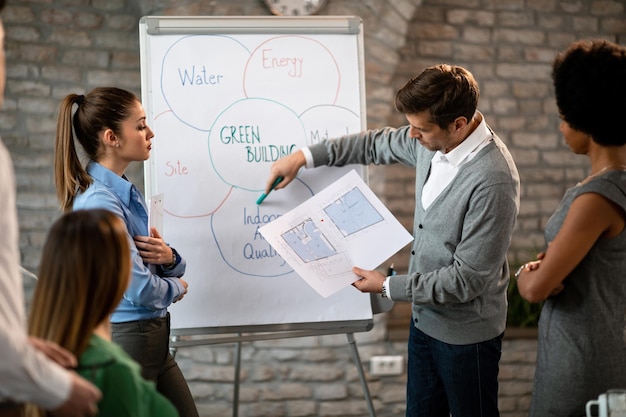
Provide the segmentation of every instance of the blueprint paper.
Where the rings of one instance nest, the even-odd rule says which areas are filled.
[[[375,195],[355,171],[351,171],[300,205],[258,230],[286,262],[316,291],[325,298],[332,295],[359,279],[352,271],[353,266],[369,270],[374,269],[414,239],[411,234],[404,228]]]

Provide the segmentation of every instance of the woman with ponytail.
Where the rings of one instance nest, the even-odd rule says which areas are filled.
[[[70,94],[63,99],[60,106],[55,147],[55,180],[58,198],[63,211],[99,208],[109,210],[124,221],[130,243],[130,254],[132,265],[132,277],[121,301],[111,316],[112,339],[142,366],[142,373],[145,378],[156,382],[158,390],[176,406],[181,417],[197,417],[198,413],[187,384],[177,364],[169,351],[170,327],[168,306],[182,299],[187,291],[187,283],[182,279],[186,266],[185,260],[165,242],[155,228],[149,230],[147,209],[144,197],[124,174],[130,162],[144,161],[149,158],[154,132],[147,126],[145,112],[138,98],[131,92],[113,87],[99,87],[85,95]],[[82,165],[73,135],[88,159],[87,166]]]

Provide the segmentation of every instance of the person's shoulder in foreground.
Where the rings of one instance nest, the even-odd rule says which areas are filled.
[[[154,382],[146,381],[141,375],[140,366],[123,351],[119,346],[96,335],[93,335],[85,352],[81,355],[78,368],[81,375],[92,382],[108,395],[99,404],[99,417],[177,417],[178,413],[172,404],[157,391]]]

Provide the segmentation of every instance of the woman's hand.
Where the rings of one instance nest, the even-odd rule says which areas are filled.
[[[135,243],[140,255],[144,261],[144,262],[157,265],[171,265],[175,260],[172,250],[164,241],[156,228],[152,227],[151,230],[151,236],[135,236],[134,239]]]
[[[185,290],[178,298],[173,301],[175,303],[183,299],[183,297],[187,294],[188,290],[188,283],[184,280],[181,278],[179,278],[180,283],[182,284]]]
[[[519,275],[516,274],[518,280],[517,287],[522,297],[531,302],[538,302],[542,300],[536,298],[527,291],[528,285],[528,279],[532,279],[532,277],[525,274],[538,270],[545,257],[545,252],[539,252],[535,261],[531,261],[520,267]],[[550,293],[547,297],[555,296],[562,292],[564,288],[564,285],[561,281]]]

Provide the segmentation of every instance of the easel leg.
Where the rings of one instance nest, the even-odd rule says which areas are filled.
[[[363,391],[368,407],[370,417],[376,417],[368,386],[360,359],[353,333],[346,333],[350,347],[353,359],[358,372]]]
[[[238,417],[239,390],[240,382],[240,376],[241,354],[241,342],[237,342],[235,349],[235,371],[234,380],[233,403],[233,417]]]

